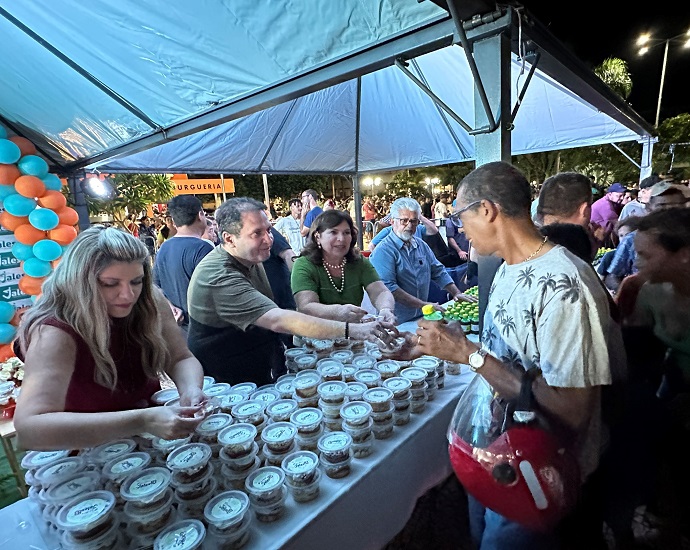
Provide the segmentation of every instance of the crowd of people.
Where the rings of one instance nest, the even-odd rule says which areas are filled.
[[[364,220],[379,222],[380,234],[372,235],[371,250],[360,251],[350,205],[324,203],[312,188],[290,201],[287,215],[271,221],[264,203],[244,196],[227,200],[209,218],[196,196],[175,196],[166,207],[171,224],[142,219],[127,231],[92,226],[77,237],[44,285],[42,295],[22,319],[15,348],[25,363],[25,377],[14,420],[20,441],[26,449],[84,448],[143,431],[170,439],[191,433],[203,417],[202,375],[212,375],[218,382],[270,384],[285,372],[284,352],[294,336],[318,339],[373,341],[385,351],[402,336],[406,344],[390,356],[406,361],[425,355],[469,365],[491,388],[490,408],[502,406],[518,397],[527,371],[536,406],[559,425],[578,461],[582,494],[578,507],[551,532],[534,532],[490,509],[469,494],[471,535],[478,547],[503,548],[599,547],[604,521],[622,548],[633,543],[632,514],[640,503],[662,516],[685,514],[685,480],[664,477],[676,467],[674,455],[655,451],[687,436],[690,421],[690,191],[687,186],[654,177],[642,181],[636,200],[621,205],[629,189],[616,182],[595,202],[590,177],[567,171],[547,178],[536,197],[524,175],[509,163],[493,162],[478,167],[461,181],[454,201],[445,196],[434,206],[404,196],[378,206],[368,197],[361,210]],[[477,301],[449,273],[460,264],[470,268],[489,256],[499,261],[488,292],[479,344],[467,338],[460,324],[420,320],[423,306],[443,307],[431,296],[432,283],[444,292],[444,300]],[[592,265],[599,249],[609,242],[632,257],[633,272],[624,274],[615,294]],[[147,399],[160,387],[160,376],[169,376],[181,392],[179,407],[146,408]],[[665,427],[644,435],[653,445],[640,450],[636,432],[654,416]],[[623,474],[643,468],[658,481],[648,486]],[[398,333],[399,324],[418,319],[416,332]]]

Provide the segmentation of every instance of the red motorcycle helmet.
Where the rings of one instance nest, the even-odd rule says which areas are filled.
[[[537,531],[547,531],[554,527],[576,504],[580,485],[579,470],[576,460],[551,432],[531,423],[517,423],[506,429],[496,437],[490,437],[490,401],[493,397],[489,386],[481,376],[476,376],[463,394],[457,405],[448,433],[450,459],[455,473],[467,492],[488,508],[511,520]],[[476,407],[486,407],[484,413]]]

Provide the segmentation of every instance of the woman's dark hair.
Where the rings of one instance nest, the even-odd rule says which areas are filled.
[[[690,247],[690,208],[678,207],[680,208],[670,208],[653,211],[641,217],[633,217],[627,224],[632,230],[653,234],[663,248],[671,252],[676,252],[685,247]]]
[[[348,262],[358,261],[361,257],[358,250],[356,249],[358,232],[348,212],[337,210],[327,210],[317,216],[312,224],[308,243],[301,252],[300,256],[306,257],[313,263],[317,265],[321,264],[323,260],[323,254],[316,241],[316,234],[332,228],[336,227],[345,222],[349,225],[351,232],[352,238],[349,250],[345,256]]]
[[[540,229],[541,234],[547,237],[554,243],[562,246],[581,259],[588,263],[592,262],[594,257],[592,244],[586,231],[582,226],[576,224],[564,223],[555,223],[542,226]]]

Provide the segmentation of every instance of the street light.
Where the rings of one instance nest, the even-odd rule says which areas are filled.
[[[643,56],[653,47],[662,43],[665,43],[664,55],[662,67],[660,86],[656,113],[655,128],[657,128],[659,123],[660,109],[664,85],[669,46],[669,42],[681,42],[684,49],[690,48],[690,29],[687,32],[667,39],[657,39],[652,37],[649,33],[645,33],[640,36],[637,41],[637,45],[639,46],[638,55]]]

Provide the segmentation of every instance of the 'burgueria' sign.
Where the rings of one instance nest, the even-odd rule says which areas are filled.
[[[194,194],[231,193],[235,193],[234,180],[230,178],[222,179],[186,179],[172,180],[175,186],[174,195]]]

